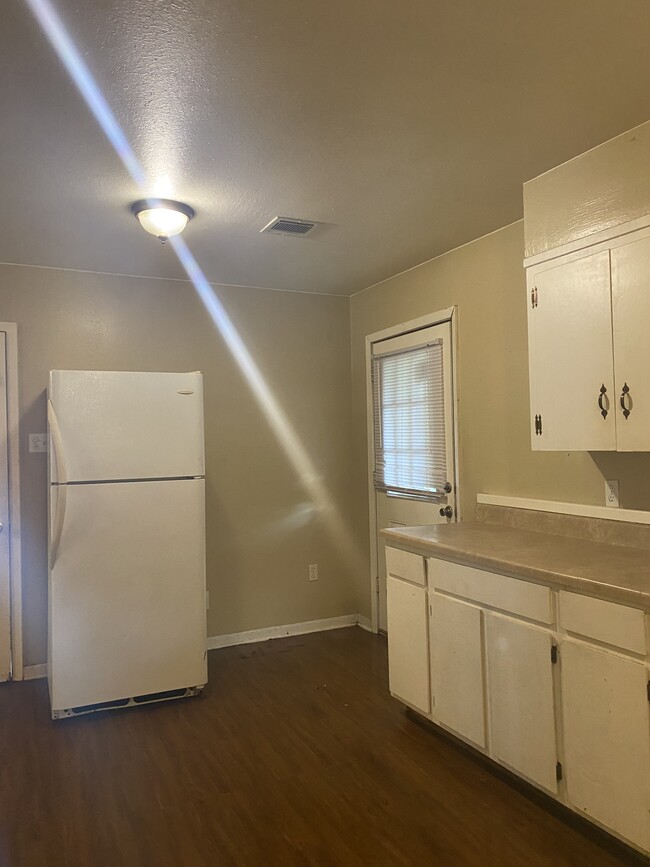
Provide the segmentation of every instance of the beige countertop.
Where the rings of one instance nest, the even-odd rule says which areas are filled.
[[[584,540],[484,523],[461,523],[456,524],[384,529],[380,531],[388,545],[521,578],[532,581],[650,610],[650,550]]]

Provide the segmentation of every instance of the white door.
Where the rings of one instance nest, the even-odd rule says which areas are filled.
[[[450,522],[456,519],[457,492],[455,488],[453,382],[453,359],[451,333],[451,322],[447,322],[373,343],[372,348],[373,358],[396,356],[429,345],[439,346],[441,369],[429,371],[424,366],[421,374],[434,380],[435,415],[432,419],[430,442],[439,444],[436,460],[444,472],[444,481],[448,483],[449,491],[440,490],[436,495],[415,489],[411,494],[400,489],[385,490],[375,487],[376,537],[372,542],[376,547],[378,575],[377,587],[378,599],[378,625],[380,630],[387,630],[385,544],[378,530],[388,527],[411,526]],[[409,472],[419,458],[408,453],[408,446],[414,444],[410,429],[417,423],[417,414],[423,410],[418,401],[409,399],[421,383],[408,376],[407,370],[404,380],[405,401],[402,406],[395,406],[395,398],[399,399],[399,391],[393,392],[390,406],[382,404],[381,391],[372,395],[374,429],[392,412],[392,421],[397,422],[398,434],[400,426],[407,441],[407,452],[402,467],[397,466],[394,478],[399,484],[401,472],[406,482],[404,489],[410,486],[413,475]],[[451,518],[440,512],[448,507]]]
[[[557,792],[556,766],[557,757],[554,696],[553,687],[553,664],[551,659],[552,637],[547,631],[491,612],[485,612],[487,659],[487,674],[490,729],[490,754],[514,770],[553,793]]]
[[[563,723],[567,794],[572,805],[646,850],[650,850],[650,724],[647,688],[649,673],[646,665],[641,662],[566,639],[561,646]]]
[[[7,681],[11,675],[11,607],[10,574],[9,522],[8,436],[7,415],[6,336],[4,332],[0,332],[0,681]]]
[[[51,486],[51,509],[54,516],[64,493],[66,498],[60,546],[50,574],[50,642],[49,669],[52,710],[58,710],[204,684],[206,680],[205,653],[206,649],[204,479]]]
[[[54,459],[52,463],[57,472],[54,481],[88,481],[202,476],[204,472],[202,375],[198,373],[155,373],[88,371],[51,371],[49,397],[53,411],[50,427]]]
[[[426,714],[430,713],[430,689],[427,592],[425,587],[416,585],[390,576],[388,580],[388,597],[389,609],[388,632],[389,680],[390,692],[408,704]]]
[[[531,441],[533,450],[616,450],[616,419],[613,359],[609,251],[604,251],[570,262],[530,273],[528,305],[531,414]]]
[[[615,400],[614,408],[617,416],[617,446],[619,451],[649,451],[650,447],[650,349],[648,341],[647,324],[650,318],[650,237],[611,249],[612,284],[612,303],[614,334]]]
[[[481,611],[477,608],[437,593],[431,593],[431,628],[430,632],[433,705],[434,719],[461,736],[482,748],[486,747],[483,655],[482,644]]]

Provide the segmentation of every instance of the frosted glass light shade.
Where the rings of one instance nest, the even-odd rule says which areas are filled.
[[[144,229],[151,234],[163,240],[170,237],[181,233],[189,221],[194,215],[193,209],[182,203],[169,200],[152,198],[134,203],[131,209]]]

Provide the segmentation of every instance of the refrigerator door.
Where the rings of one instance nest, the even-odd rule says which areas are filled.
[[[207,678],[206,653],[204,479],[114,483],[68,486],[59,551],[50,571],[50,624],[48,672],[52,710],[60,710],[205,684]],[[56,512],[60,488],[50,487],[52,513]]]
[[[147,479],[202,476],[204,471],[202,374],[198,373],[158,373],[54,370],[50,372],[49,400],[53,482],[99,481],[125,479]],[[66,478],[62,477],[61,466],[66,468]]]

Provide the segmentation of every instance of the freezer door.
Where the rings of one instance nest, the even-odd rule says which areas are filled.
[[[202,476],[204,471],[202,374],[198,373],[156,373],[55,370],[50,373],[49,398],[51,404],[50,413],[51,481],[93,481],[127,479],[145,479]],[[64,466],[66,478],[62,478]]]
[[[205,540],[204,507],[204,483],[203,479],[68,486],[60,547],[50,571],[50,613],[49,670],[52,710],[59,710],[204,684],[206,680]],[[56,512],[59,488],[51,487],[51,513]]]

